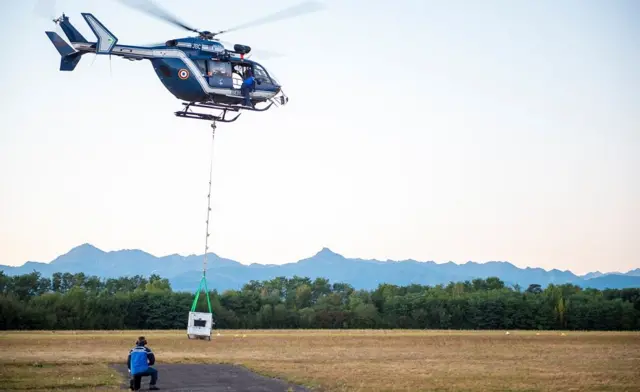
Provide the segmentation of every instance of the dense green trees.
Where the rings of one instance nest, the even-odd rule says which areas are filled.
[[[214,316],[218,328],[417,328],[440,329],[507,329],[640,330],[640,289],[606,290],[585,289],[569,284],[541,287],[532,283],[528,288],[508,287],[499,279],[494,277],[431,287],[416,284],[404,287],[382,284],[373,291],[357,290],[345,283],[330,283],[327,279],[291,278],[279,277],[266,282],[250,281],[240,290],[210,293]],[[186,318],[195,294],[173,292],[168,281],[154,274],[147,278],[139,276],[103,280],[82,274],[57,273],[48,279],[36,273],[10,277],[0,272],[0,329],[186,329]],[[207,310],[205,297],[200,295],[198,310]]]

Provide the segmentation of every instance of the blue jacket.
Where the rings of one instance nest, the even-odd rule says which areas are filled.
[[[254,89],[255,87],[256,81],[254,77],[252,76],[249,77],[243,81],[243,85],[244,85],[250,88],[250,89]]]
[[[145,372],[151,366],[155,363],[155,357],[152,351],[147,347],[140,345],[136,345],[129,353],[127,363],[128,367],[133,375]]]

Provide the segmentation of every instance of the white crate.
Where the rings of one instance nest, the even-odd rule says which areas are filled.
[[[187,335],[189,339],[202,339],[211,340],[211,331],[213,327],[212,313],[194,312],[189,312],[189,318],[188,322]]]

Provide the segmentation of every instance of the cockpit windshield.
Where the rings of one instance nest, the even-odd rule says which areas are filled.
[[[274,72],[270,72],[270,77],[272,81],[275,85],[281,86],[281,85],[278,79],[273,73]]]
[[[256,63],[254,63],[254,77],[259,81],[262,83],[272,84],[273,83],[267,72],[265,71],[263,67]]]

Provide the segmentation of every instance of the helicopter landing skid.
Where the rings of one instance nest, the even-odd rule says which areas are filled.
[[[262,112],[268,110],[273,104],[272,102],[264,108],[257,108],[254,106],[247,106],[240,104],[233,105],[229,104],[215,103],[200,103],[192,105],[195,106],[220,110],[228,110],[237,112],[241,110],[246,110],[251,111]]]
[[[208,104],[190,103],[183,102],[182,104],[186,107],[183,110],[173,113],[178,117],[197,119],[209,121],[230,123],[236,121],[241,114],[242,113],[238,113],[234,118],[227,118],[228,111],[238,112],[238,109],[216,107]],[[216,109],[223,112],[217,115],[206,113],[190,111],[190,107],[196,107],[212,109]]]

